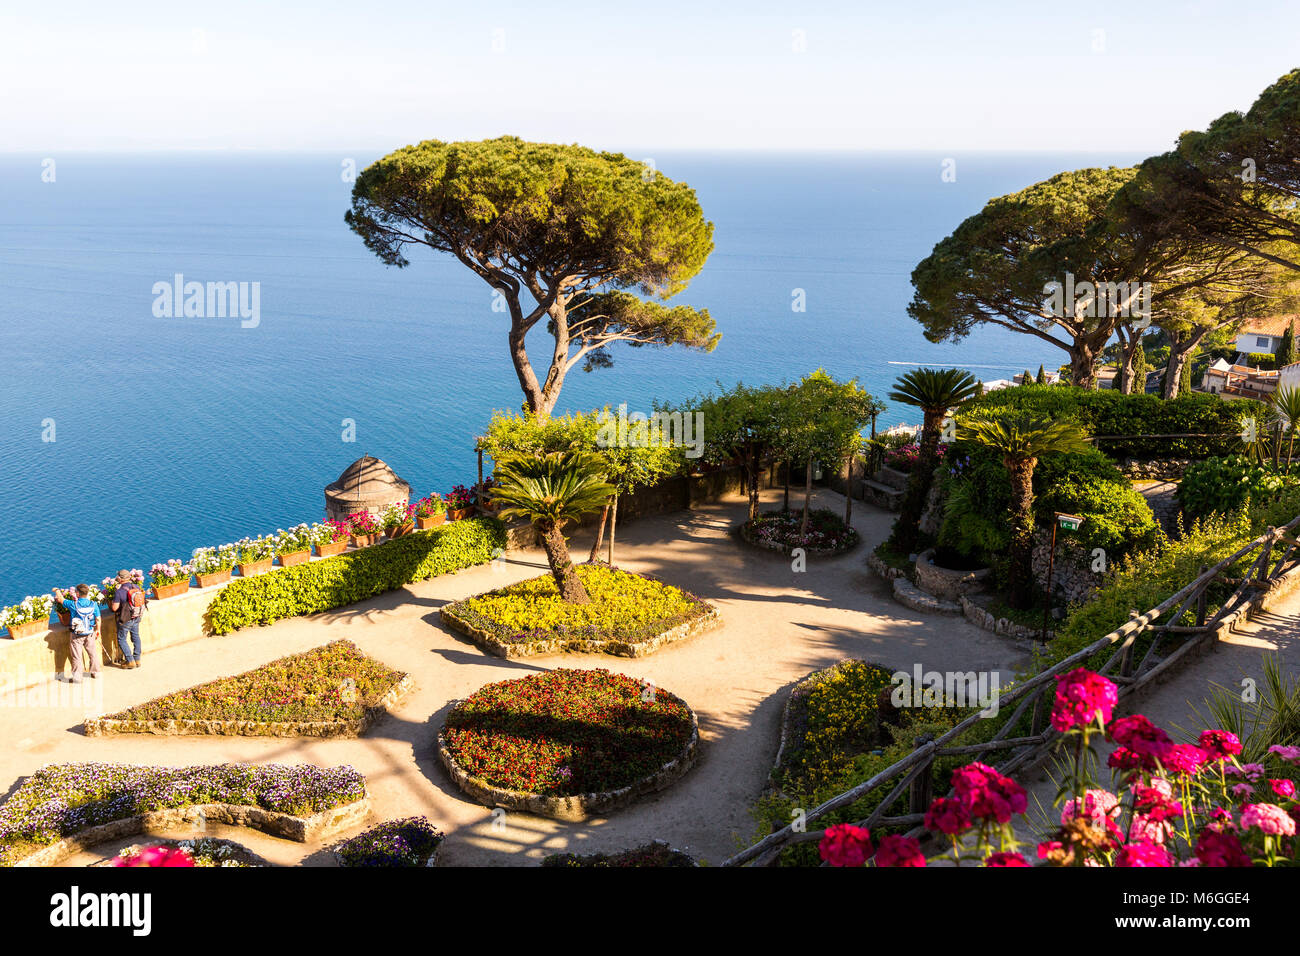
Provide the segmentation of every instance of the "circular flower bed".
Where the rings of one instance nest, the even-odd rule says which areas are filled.
[[[341,867],[421,867],[434,865],[444,835],[421,816],[383,822],[340,844],[334,851]]]
[[[843,553],[858,545],[860,538],[855,529],[846,525],[840,515],[829,509],[815,509],[810,512],[807,532],[801,537],[802,510],[765,512],[755,519],[741,526],[741,537],[752,545],[786,553],[800,547],[806,552],[824,555],[834,555]]]
[[[563,819],[580,820],[594,812],[622,806],[641,794],[664,788],[687,771],[694,761],[698,737],[695,715],[681,699],[650,684],[604,670],[558,670],[487,685],[451,709],[438,740],[440,757],[459,786],[472,796],[487,803]]]
[[[217,838],[206,837],[189,840],[167,840],[147,846],[133,845],[122,849],[114,859],[102,864],[117,867],[201,867],[243,868],[270,866],[265,860],[237,842]]]
[[[618,867],[692,867],[697,864],[692,857],[662,841],[655,841],[635,848],[610,854],[598,853],[584,855],[569,853],[547,855],[540,864],[545,867]]]

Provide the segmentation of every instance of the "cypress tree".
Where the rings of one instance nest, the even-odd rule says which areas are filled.
[[[1194,350],[1186,356],[1186,358],[1181,371],[1178,395],[1190,394],[1192,390],[1192,366],[1198,351]]]
[[[1146,357],[1144,345],[1139,341],[1134,353],[1132,379],[1132,386],[1131,390],[1133,394],[1145,394],[1146,380],[1149,373],[1149,367]]]
[[[1280,368],[1287,365],[1297,362],[1297,353],[1295,341],[1294,318],[1283,334],[1277,354],[1276,367]]]
[[[1044,367],[1041,363],[1036,378],[1036,383],[1044,385],[1047,384],[1047,378]]]
[[[1028,369],[1025,369],[1022,378],[1022,385],[1028,386],[1034,382],[1034,378]]]

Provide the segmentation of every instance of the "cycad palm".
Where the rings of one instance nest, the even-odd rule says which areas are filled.
[[[893,533],[892,543],[895,550],[910,552],[917,542],[918,527],[933,478],[942,421],[948,410],[979,394],[979,384],[970,373],[957,369],[918,368],[899,377],[894,390],[888,394],[889,400],[922,409],[923,420],[918,459],[914,467]]]
[[[1288,437],[1287,470],[1288,474],[1295,441],[1297,429],[1300,429],[1300,387],[1286,386],[1276,390],[1269,398],[1269,415],[1280,427],[1280,433]]]
[[[1038,459],[1045,455],[1085,451],[1089,446],[1085,432],[1075,423],[1009,416],[997,419],[977,418],[967,421],[960,430],[959,437],[999,454],[1009,474],[1011,483],[1011,559],[1008,601],[1014,608],[1032,607],[1034,592],[1032,561],[1034,523],[1032,478]]]
[[[534,457],[521,457],[503,462],[497,469],[498,484],[493,488],[493,500],[503,507],[501,517],[521,517],[529,521],[537,531],[561,596],[572,603],[590,603],[590,597],[575,571],[562,529],[565,524],[603,507],[614,488],[604,480],[603,465],[591,455],[577,451],[565,451]]]

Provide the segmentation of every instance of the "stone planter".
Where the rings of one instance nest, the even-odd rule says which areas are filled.
[[[281,567],[288,567],[305,563],[309,560],[311,554],[310,549],[303,550],[279,555],[279,562]]]
[[[445,511],[434,515],[419,517],[415,518],[416,526],[421,530],[428,530],[443,524],[447,519],[447,514]]]
[[[232,579],[232,569],[225,569],[208,573],[200,573],[196,574],[199,589],[224,583]]]
[[[153,590],[157,599],[167,599],[188,592],[190,585],[188,580],[171,584],[159,585],[154,585]]]
[[[323,544],[318,544],[315,546],[317,555],[322,558],[335,556],[345,551],[348,546],[348,540],[340,541]]]
[[[274,558],[267,558],[261,560],[239,564],[238,567],[240,575],[245,577],[264,573],[270,570],[273,564]]]
[[[22,624],[11,625],[7,628],[11,639],[19,639],[31,636],[48,630],[48,621],[42,620],[38,620]]]
[[[981,590],[991,571],[990,567],[971,570],[957,570],[944,568],[933,563],[934,549],[929,549],[917,556],[915,563],[915,585],[933,596],[949,602],[957,602],[962,595]]]

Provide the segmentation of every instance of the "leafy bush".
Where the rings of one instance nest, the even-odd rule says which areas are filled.
[[[1168,401],[1154,395],[1124,395],[1115,390],[1093,390],[1072,386],[1056,386],[1048,388],[1008,388],[990,392],[963,405],[957,418],[1016,410],[1055,420],[1071,419],[1082,425],[1092,435],[1126,437],[1098,440],[1098,448],[1113,458],[1197,458],[1239,452],[1245,419],[1261,416],[1261,405],[1250,399],[1229,399],[1197,392]],[[1149,439],[1137,435],[1200,434],[1215,436],[1206,438]]]
[[[351,641],[340,640],[306,652],[281,658],[248,672],[202,684],[110,715],[113,720],[247,720],[277,722],[290,721],[342,721],[362,719],[367,709],[375,706],[405,675],[363,654]]]
[[[509,644],[546,641],[564,637],[616,640],[634,643],[709,612],[710,605],[687,592],[654,579],[613,568],[588,564],[574,568],[591,598],[590,604],[576,604],[562,599],[552,574],[542,575],[447,606],[445,611]]]
[[[1265,501],[1275,496],[1285,488],[1300,484],[1300,473],[1293,477],[1279,472],[1270,464],[1255,462],[1241,455],[1223,456],[1189,464],[1175,494],[1188,516],[1201,517],[1214,513],[1227,514],[1245,507],[1252,501]]]
[[[678,697],[644,682],[605,670],[558,669],[517,679],[488,684],[454,707],[448,715],[443,732],[445,746],[462,769],[496,787],[551,796],[564,796],[620,789],[648,776],[682,754],[694,733],[691,712]]]
[[[343,867],[422,867],[445,838],[423,815],[380,823],[342,843],[336,851]]]
[[[0,807],[0,865],[9,865],[31,852],[89,828],[154,810],[220,802],[304,816],[355,802],[365,797],[365,777],[349,766],[334,767],[227,764],[176,768],[99,763],[48,764],[27,778]]]
[[[1056,510],[1083,516],[1086,521],[1071,538],[1086,549],[1103,548],[1113,558],[1155,545],[1160,529],[1145,499],[1105,456],[1096,450],[1082,453],[1055,455],[1041,459],[1034,472],[1035,514],[1037,523],[1049,526]],[[955,450],[942,486],[946,498],[938,542],[964,554],[978,554],[993,558],[1009,548],[1010,534],[1006,517],[1010,507],[1011,488],[1008,472],[994,453],[962,442]]]
[[[209,610],[209,626],[214,634],[224,634],[252,624],[268,624],[281,619],[320,612],[351,604],[420,580],[484,563],[504,551],[506,540],[503,524],[493,517],[454,522],[429,531],[414,532],[379,545],[321,560],[277,570],[273,573],[234,580],[215,596]]]
[[[547,867],[587,867],[610,868],[641,867],[692,867],[696,863],[689,855],[672,848],[666,843],[656,841],[632,849],[610,854],[598,853],[582,855],[571,853],[549,855],[543,859],[541,865]]]
[[[1246,364],[1251,367],[1263,370],[1272,370],[1276,368],[1276,356],[1271,353],[1248,353]]]

